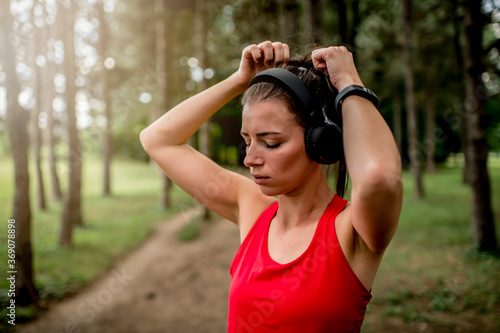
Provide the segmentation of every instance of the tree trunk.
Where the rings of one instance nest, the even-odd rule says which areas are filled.
[[[41,162],[42,134],[39,125],[39,118],[43,107],[46,105],[45,100],[46,96],[43,94],[43,90],[42,78],[46,78],[46,63],[42,68],[36,64],[36,58],[39,54],[45,56],[46,52],[45,48],[47,37],[46,33],[47,27],[45,26],[37,29],[33,40],[34,45],[34,49],[32,62],[35,73],[34,87],[36,99],[36,106],[33,110],[32,125],[32,141],[35,163],[37,183],[37,207],[41,210],[46,210],[46,200]]]
[[[296,0],[279,0],[279,16],[280,36],[279,40],[283,42],[287,43],[292,46],[298,46],[298,34],[297,30],[298,24],[298,5]]]
[[[321,29],[322,27],[321,5],[319,0],[306,0],[303,2],[304,8],[305,30],[306,35],[308,39],[305,43],[306,44],[312,43],[317,45],[321,44]]]
[[[167,83],[167,71],[169,58],[167,46],[168,40],[168,22],[167,17],[168,13],[163,0],[155,0],[155,11],[156,15],[155,24],[156,46],[156,67],[159,89],[158,103],[156,108],[152,108],[153,113],[152,117],[152,121],[156,120],[169,110],[169,106],[168,104],[170,97],[169,89]],[[160,196],[160,206],[164,209],[171,207],[171,186],[172,188],[171,180],[163,173],[160,174],[162,184]]]
[[[436,147],[436,140],[434,136],[436,128],[435,113],[435,102],[434,97],[432,92],[428,91],[426,94],[427,97],[425,106],[426,112],[426,136],[424,148],[425,148],[426,160],[426,164],[427,172],[431,174],[436,174],[436,168],[434,158]]]
[[[100,25],[100,44],[99,46],[103,64],[102,72],[103,94],[103,99],[106,105],[105,110],[106,123],[103,132],[103,149],[102,153],[103,159],[103,196],[111,196],[111,178],[110,171],[111,167],[112,145],[112,135],[111,131],[112,121],[112,108],[109,79],[109,71],[104,65],[107,54],[108,46],[109,28],[106,20],[103,1],[101,0],[98,4],[98,14]]]
[[[207,26],[206,22],[207,14],[205,6],[205,0],[196,0],[195,20],[196,26],[196,31],[199,39],[197,43],[197,57],[199,61],[199,66],[204,70],[208,67],[207,64],[206,40]],[[199,144],[200,152],[209,157],[211,156],[210,147],[210,131],[209,133],[210,120],[208,120],[199,128]],[[203,77],[198,87],[199,91],[203,91],[207,89],[207,83],[205,78]],[[204,207],[203,218],[207,221],[210,217],[210,212],[208,208]]]
[[[414,90],[413,71],[411,51],[411,43],[410,10],[411,0],[404,0],[402,8],[403,28],[404,32],[403,45],[403,50],[405,66],[405,81],[406,103],[408,127],[409,147],[409,153],[411,169],[414,178],[416,194],[418,198],[423,198],[424,194],[420,158],[418,148],[418,133],[417,118],[414,99]]]
[[[464,162],[462,172],[462,184],[470,184],[470,161],[469,146],[468,131],[467,116],[465,112],[461,112],[460,127],[461,148],[464,159]],[[460,111],[464,111],[464,105],[460,105]],[[459,96],[465,96],[465,91],[463,91],[463,94]],[[465,87],[465,81],[464,83]]]
[[[54,112],[52,104],[55,95],[54,78],[56,71],[56,63],[48,60],[46,65],[47,67],[47,77],[49,83],[45,85],[47,100],[47,117],[46,140],[46,145],[48,152],[48,157],[50,173],[52,196],[54,200],[59,201],[62,199],[62,193],[57,168],[57,156],[55,151],[56,139],[54,135],[55,122],[54,117]],[[63,15],[57,15],[55,22],[49,28],[49,36],[55,36],[59,34],[64,30]]]
[[[254,0],[249,2],[249,16],[250,22],[259,22],[259,12],[260,14],[259,6],[259,2],[258,0]],[[256,29],[251,29],[250,36],[251,34],[252,43],[257,43],[255,44],[262,42],[261,38],[262,39],[259,27],[254,28]]]
[[[10,14],[10,1],[0,1],[0,46],[0,60],[6,73],[7,111],[7,120],[11,153],[13,157],[15,184],[13,206],[13,219],[7,222],[15,227],[15,239],[9,239],[9,244],[15,240],[15,265],[9,266],[7,272],[9,276],[15,275],[16,294],[15,299],[16,305],[22,305],[37,304],[37,294],[33,282],[33,274],[31,236],[31,211],[29,187],[28,152],[29,138],[27,128],[29,120],[29,115],[27,111],[21,108],[18,102],[18,96],[20,92],[20,86],[15,72],[16,64],[15,59],[16,50],[9,37],[13,35],[12,26],[12,18]]]
[[[338,10],[339,28],[339,32],[342,44],[346,44],[349,42],[347,32],[347,9],[346,5],[345,0],[338,0],[334,1],[336,2]]]
[[[67,106],[66,110],[67,116],[66,124],[68,139],[68,188],[65,197],[62,218],[62,226],[59,241],[60,246],[70,246],[72,242],[72,231],[74,226],[83,224],[81,209],[81,177],[82,159],[81,148],[77,126],[75,105],[76,87],[75,83],[76,75],[74,36],[75,3],[70,4],[71,8],[64,8],[61,13],[65,17],[64,42],[64,58],[66,82],[66,102]]]
[[[349,44],[350,48],[349,48],[353,56],[354,61],[356,61],[357,55],[357,50],[355,42],[356,37],[359,26],[361,21],[359,13],[359,0],[354,0],[351,2],[352,14],[353,12],[352,28],[350,29],[349,40]]]
[[[487,166],[488,152],[486,132],[487,122],[485,116],[485,108],[486,92],[480,77],[485,70],[482,60],[483,53],[482,38],[483,21],[481,10],[481,2],[477,1],[465,0],[465,24],[466,46],[465,58],[466,68],[466,108],[468,116],[468,141],[470,161],[470,180],[472,188],[472,198],[473,218],[472,222],[474,239],[479,251],[497,251],[497,245],[494,220],[491,205],[491,196],[490,181]]]
[[[458,16],[459,4],[457,0],[455,0],[451,2],[452,4],[453,25],[454,33],[454,38],[453,36],[454,43],[455,57],[457,62],[458,92],[458,96],[466,96],[465,92],[464,71],[465,71],[464,66],[463,51],[460,42],[460,26],[462,18]],[[460,114],[460,129],[461,147],[464,158],[464,163],[462,173],[462,183],[467,184],[470,182],[469,177],[469,157],[468,150],[467,115],[464,111],[464,103],[461,103],[458,111]]]

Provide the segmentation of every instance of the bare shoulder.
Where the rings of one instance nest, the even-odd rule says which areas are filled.
[[[241,199],[239,203],[239,212],[238,223],[240,230],[240,240],[242,242],[251,229],[258,218],[270,205],[271,205],[278,200],[274,197],[266,196],[260,190],[259,186],[250,181],[243,188],[244,193],[241,194]]]

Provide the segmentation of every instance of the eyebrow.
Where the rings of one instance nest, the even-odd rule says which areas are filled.
[[[276,132],[262,132],[260,133],[256,133],[257,137],[261,137],[269,135],[277,135],[282,133]],[[245,132],[242,131],[241,134],[243,136],[249,136],[249,134]]]

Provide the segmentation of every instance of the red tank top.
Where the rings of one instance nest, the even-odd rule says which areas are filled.
[[[359,332],[371,294],[362,284],[352,270],[347,261],[338,242],[335,229],[335,217],[343,210],[347,201],[335,195],[320,219],[314,236],[309,246],[301,256],[289,263],[279,264],[270,257],[267,244],[269,226],[278,208],[278,202],[274,203],[262,213],[241,245],[230,267],[231,279],[229,298],[228,333],[301,332]]]

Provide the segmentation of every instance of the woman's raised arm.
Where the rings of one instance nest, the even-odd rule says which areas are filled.
[[[265,42],[261,44],[249,46],[243,50],[242,58],[239,70],[227,79],[188,99],[176,106],[141,132],[140,139],[145,150],[171,180],[193,197],[218,214],[236,223],[242,210],[247,210],[246,206],[252,201],[258,206],[265,205],[270,201],[260,191],[259,187],[250,180],[240,175],[223,168],[185,143],[198,129],[205,122],[218,110],[233,98],[244,92],[253,76],[263,70],[288,61],[288,48],[285,44]]]
[[[344,149],[348,171],[352,182],[351,199],[351,220],[353,228],[374,254],[382,254],[395,233],[399,218],[402,202],[401,158],[391,131],[382,116],[371,102],[362,97],[351,95],[344,100],[342,104],[343,133]],[[363,85],[354,65],[352,55],[345,47],[330,47],[313,51],[312,55],[313,63],[317,69],[328,74],[333,85],[340,91],[350,85]]]

